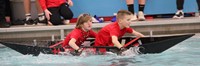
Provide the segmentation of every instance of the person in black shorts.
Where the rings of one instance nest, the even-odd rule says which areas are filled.
[[[184,18],[184,14],[183,10],[184,0],[176,0],[177,10],[177,11],[173,17],[174,18],[178,18],[179,19]],[[200,13],[200,0],[196,0],[198,6],[198,10]]]

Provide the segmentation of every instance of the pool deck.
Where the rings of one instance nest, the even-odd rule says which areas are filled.
[[[186,17],[183,19],[179,19],[165,18],[153,19],[149,19],[145,21],[139,21],[133,22],[131,23],[131,27],[135,29],[135,30],[140,32],[146,35],[147,37],[152,31],[153,35],[176,34],[191,33],[200,33],[200,18],[198,17]],[[40,25],[32,26],[34,25],[23,26],[25,25],[12,26],[9,28],[0,28],[0,38],[1,40],[18,39],[23,40],[29,38],[37,39],[41,39],[42,36],[42,39],[51,40],[51,37],[54,36],[54,38],[59,40],[60,39],[64,39],[65,35],[67,35],[75,26],[75,24],[71,24],[70,25],[66,25],[52,26]],[[96,32],[104,26],[112,22],[106,22],[104,23],[93,23],[93,30],[97,31]],[[128,35],[130,34],[125,34]]]

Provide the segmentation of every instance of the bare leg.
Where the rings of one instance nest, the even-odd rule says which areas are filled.
[[[45,19],[44,13],[40,5],[39,0],[35,0],[36,8],[37,6],[38,16],[38,21],[41,23],[47,23],[47,21]]]
[[[31,18],[31,0],[24,0],[24,4],[25,14],[26,19],[25,20],[25,25],[24,23],[25,27],[28,23],[30,25],[34,23],[34,22]]]
[[[146,1],[147,0],[139,0],[139,4],[144,5],[145,5]]]
[[[37,8],[38,14],[43,13],[43,11],[39,3],[39,0],[35,0],[36,2],[35,3]]]
[[[26,19],[25,20],[25,25],[24,23],[25,27],[27,24],[32,25],[33,25],[34,22],[31,18],[31,4],[30,0],[24,0],[24,6]]]
[[[126,0],[127,6],[129,4],[133,4],[134,2],[134,0]]]
[[[24,0],[24,4],[25,14],[26,17],[29,16],[31,17],[30,11],[31,9],[30,5],[31,7],[30,0]]]

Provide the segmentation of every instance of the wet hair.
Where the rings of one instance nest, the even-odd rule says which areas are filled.
[[[80,25],[82,25],[91,19],[93,18],[88,14],[86,13],[79,15],[78,20],[77,18],[76,28],[80,28],[79,29],[83,27]]]
[[[124,19],[124,16],[127,15],[133,15],[130,11],[124,10],[119,10],[117,13],[117,17],[116,15],[117,19]]]

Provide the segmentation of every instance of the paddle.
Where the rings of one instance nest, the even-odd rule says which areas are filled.
[[[59,45],[63,43],[65,41],[61,41],[57,43],[50,46],[48,47],[51,48],[52,48]]]
[[[141,37],[136,37],[136,38],[130,41],[123,46],[125,48],[140,38]]]
[[[48,47],[51,48],[52,48],[59,45],[63,43],[65,41],[61,41],[57,43],[50,46]],[[94,39],[89,39],[86,41],[92,41]],[[91,44],[93,43],[95,42],[91,42]]]
[[[80,48],[113,48],[115,47],[109,46],[83,46]],[[127,47],[132,43],[139,39],[141,37],[136,37],[136,38],[130,41],[123,46],[123,47]],[[49,46],[49,48],[52,48],[59,45],[60,44],[61,44],[65,41],[61,41],[53,45]],[[65,48],[69,48],[71,47],[67,47]]]

